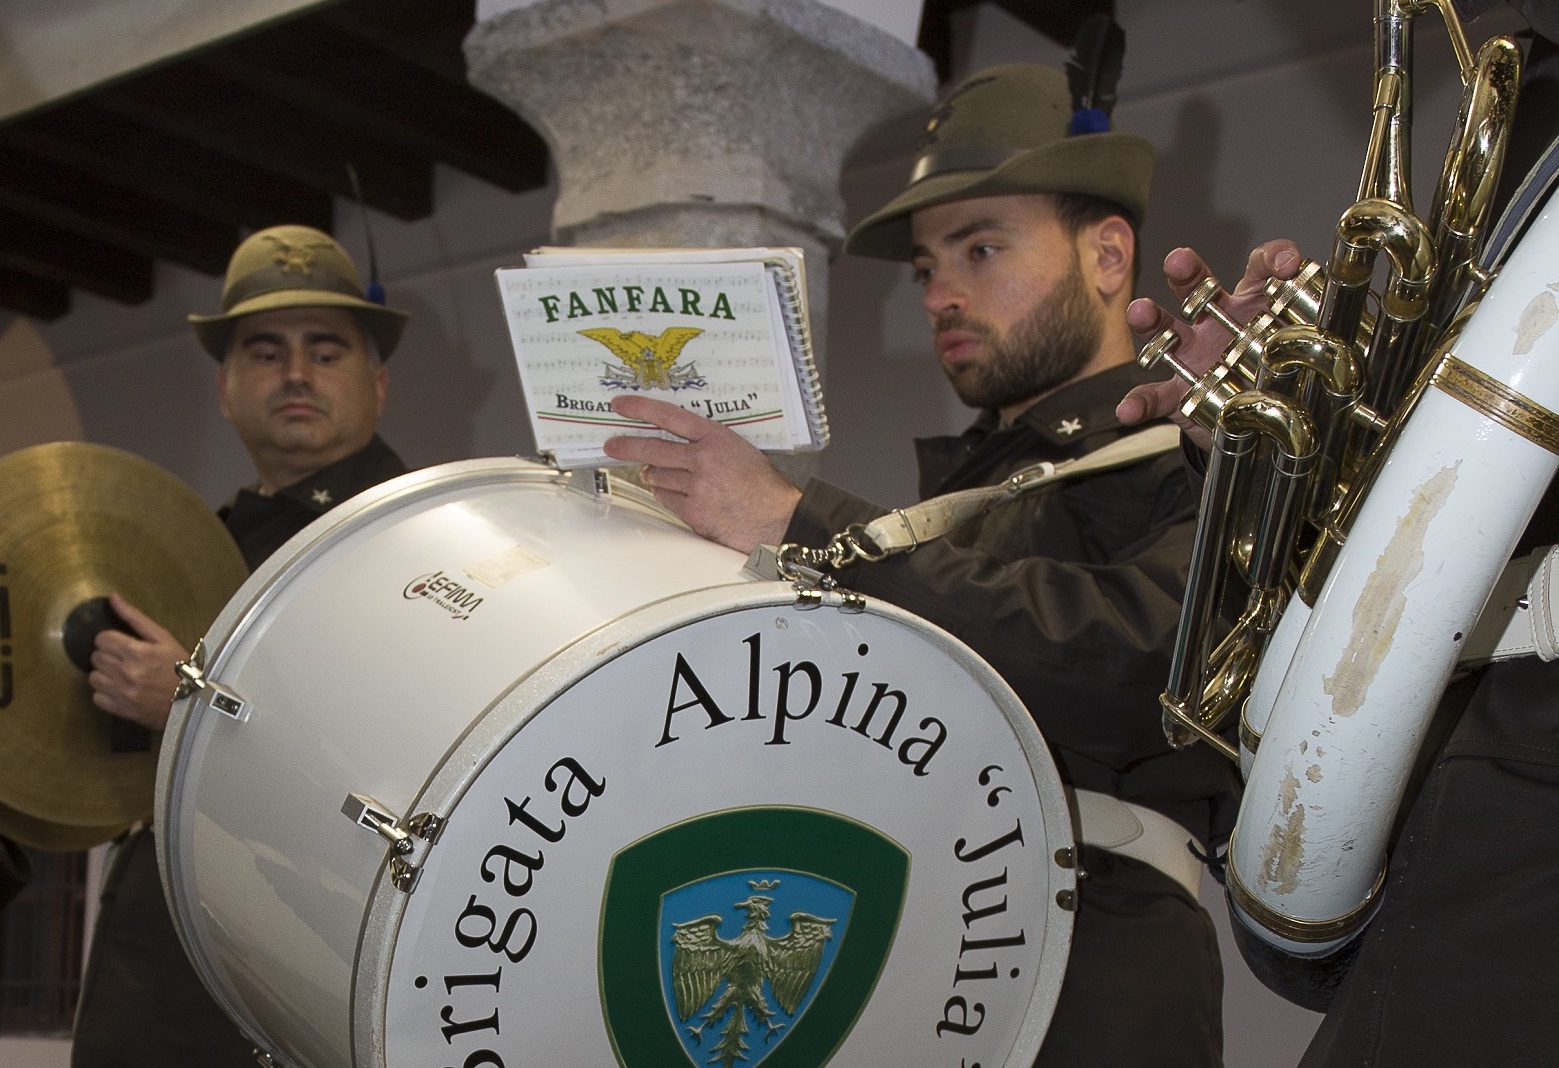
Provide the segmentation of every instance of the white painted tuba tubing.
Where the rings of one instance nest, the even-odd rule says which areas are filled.
[[[1388,837],[1411,767],[1462,646],[1559,462],[1559,268],[1559,209],[1551,200],[1507,262],[1409,419],[1365,502],[1311,612],[1293,656],[1268,659],[1259,672],[1277,671],[1282,680],[1250,771],[1230,855],[1229,897],[1252,931],[1284,952],[1319,956],[1349,939],[1368,918],[1383,878]]]

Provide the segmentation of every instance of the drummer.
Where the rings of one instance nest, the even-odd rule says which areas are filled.
[[[280,226],[256,233],[238,246],[227,269],[220,315],[189,317],[200,345],[218,362],[218,404],[251,456],[258,478],[218,511],[252,570],[315,518],[356,494],[408,469],[375,432],[386,398],[387,376],[383,362],[397,347],[407,314],[368,300],[353,261],[331,236],[306,226]],[[151,832],[141,828],[121,841],[107,874],[76,1020],[72,1059],[73,1068],[165,1068],[170,1065],[253,1068],[253,1050],[204,989],[180,947],[162,891]],[[131,632],[108,630],[98,635],[89,678],[96,706],[154,730],[165,726],[175,684],[174,665],[189,654],[166,629],[116,593],[110,601]]]
[[[1185,582],[1196,504],[1176,453],[1163,454],[1008,503],[907,554],[843,569],[840,582],[914,611],[969,643],[1011,683],[1038,723],[1077,795],[1086,872],[1068,970],[1038,1064],[1217,1065],[1221,1063],[1221,968],[1211,919],[1196,901],[1199,868],[1191,852],[1226,837],[1234,812],[1236,775],[1208,746],[1172,752],[1161,733],[1159,703]],[[1125,316],[1135,280],[1137,230],[1146,206],[1154,152],[1144,139],[1120,132],[1072,132],[1074,112],[1063,73],[1033,66],[1005,66],[975,74],[934,109],[908,189],[852,230],[846,250],[913,264],[942,366],[960,400],[981,413],[963,436],[919,441],[923,491],[931,495],[999,484],[1021,466],[1086,456],[1126,436],[1113,407],[1128,386],[1144,381]],[[619,436],[605,446],[616,459],[647,464],[645,482],[696,531],[745,552],[762,542],[822,546],[832,536],[885,510],[816,479],[800,492],[735,432],[672,405],[634,396],[613,402],[622,415],[655,423],[685,441]]]

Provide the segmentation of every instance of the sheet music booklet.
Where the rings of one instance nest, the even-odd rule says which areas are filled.
[[[636,393],[668,401],[723,423],[766,452],[821,450],[829,435],[809,328],[802,250],[795,248],[691,249],[545,248],[526,254],[524,267],[496,271],[538,451],[563,468],[611,464],[600,448],[606,438],[627,432],[668,436],[650,425],[621,418],[609,406],[614,397]]]

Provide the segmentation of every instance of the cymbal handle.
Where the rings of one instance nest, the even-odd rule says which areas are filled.
[[[105,630],[114,629],[131,634],[135,632],[114,612],[107,597],[94,597],[81,602],[67,617],[63,625],[61,641],[69,661],[84,673],[90,672],[92,655],[97,635]],[[151,748],[151,732],[139,724],[114,715],[110,725],[110,751],[118,753],[146,752]]]

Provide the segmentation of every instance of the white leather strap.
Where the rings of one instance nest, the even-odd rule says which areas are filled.
[[[1084,456],[1058,463],[1044,461],[1021,469],[998,485],[963,490],[934,497],[909,507],[895,510],[865,525],[864,533],[883,555],[905,551],[939,537],[968,520],[996,506],[1042,486],[1134,464],[1178,447],[1179,429],[1169,424],[1159,424],[1119,439]]]
[[[1148,864],[1182,885],[1194,899],[1199,895],[1202,865],[1188,847],[1195,837],[1173,820],[1148,808],[1094,791],[1076,790],[1074,794],[1080,838],[1083,843],[1136,859]]]
[[[1545,661],[1559,660],[1559,546],[1550,546],[1508,564],[1494,587],[1482,614],[1465,643],[1458,664],[1468,667],[1533,655]]]

